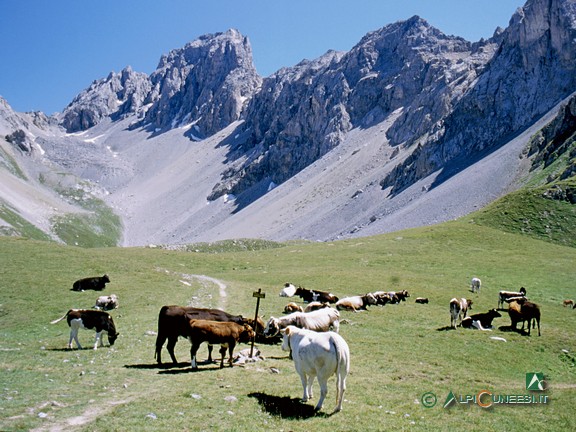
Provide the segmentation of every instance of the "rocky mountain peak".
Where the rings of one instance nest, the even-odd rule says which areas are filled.
[[[127,67],[119,73],[112,72],[104,79],[96,80],[85,90],[80,93],[65,109],[62,114],[61,124],[69,133],[88,129],[96,125],[105,117],[119,118],[131,114],[136,114],[141,110],[144,99],[150,90],[150,84],[147,74],[134,72],[131,67]]]
[[[181,48],[172,51],[161,58],[156,70],[150,77],[152,89],[146,101],[153,104],[147,113],[144,122],[152,124],[155,128],[166,129],[183,124],[194,124],[195,133],[201,136],[211,135],[239,118],[244,106],[245,101],[250,99],[262,82],[253,64],[252,50],[248,39],[234,29],[226,32],[203,36]]]

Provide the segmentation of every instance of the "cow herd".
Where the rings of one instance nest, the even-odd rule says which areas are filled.
[[[473,328],[485,331],[492,329],[492,322],[495,318],[502,317],[498,310],[505,310],[503,305],[508,304],[507,311],[511,321],[511,329],[517,331],[518,324],[522,322],[522,328],[519,330],[523,332],[526,321],[528,324],[527,334],[531,335],[531,329],[538,325],[538,335],[541,336],[540,327],[540,323],[541,313],[539,305],[529,301],[526,296],[526,289],[522,286],[519,291],[506,291],[502,290],[498,292],[498,301],[496,309],[491,309],[484,313],[474,314],[467,317],[468,311],[472,309],[473,300],[463,298],[452,298],[449,303],[450,319],[450,324],[451,328],[463,327],[464,328]],[[471,279],[470,291],[477,294],[480,294],[481,280],[475,277]]]
[[[238,343],[277,343],[282,341],[282,349],[289,352],[303,385],[303,402],[312,397],[312,384],[315,377],[320,385],[320,398],[315,410],[321,409],[327,392],[327,379],[336,374],[337,399],[336,411],[341,411],[347,376],[350,368],[350,352],[347,342],[339,335],[341,311],[360,312],[371,306],[380,306],[405,302],[410,295],[406,290],[395,292],[377,291],[355,296],[340,298],[329,292],[297,287],[287,282],[280,293],[280,297],[300,297],[305,308],[292,301],[285,306],[283,316],[269,318],[266,324],[259,318],[254,320],[220,310],[173,305],[162,306],[158,316],[158,328],[155,346],[155,358],[158,364],[162,364],[162,349],[167,340],[167,349],[173,364],[178,365],[174,350],[179,337],[187,338],[191,344],[190,355],[190,365],[193,370],[198,369],[197,352],[202,343],[208,344],[208,362],[212,362],[212,346],[220,345],[220,368],[224,367],[225,357],[228,352],[228,364],[232,366],[234,349]],[[532,325],[537,325],[540,336],[540,307],[527,300],[525,287],[517,292],[503,291],[498,292],[498,307],[485,313],[469,314],[474,301],[464,298],[452,298],[449,303],[451,329],[459,327],[490,330],[494,319],[502,316],[498,311],[507,303],[512,326],[515,330],[518,324],[528,322],[528,335]],[[113,345],[119,334],[111,316],[105,311],[118,308],[118,297],[113,294],[98,297],[92,309],[71,309],[61,318],[54,320],[52,325],[66,319],[70,328],[69,349],[74,339],[78,348],[82,348],[78,340],[79,328],[94,330],[96,334],[94,349],[103,345],[102,334],[107,333],[109,345]],[[85,278],[74,282],[72,291],[103,290],[110,279],[106,276]],[[479,278],[472,278],[469,291],[480,295],[481,283]],[[415,302],[421,304],[429,304],[428,298],[418,297]]]

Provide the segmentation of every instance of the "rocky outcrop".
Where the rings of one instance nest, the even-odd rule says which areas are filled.
[[[150,90],[150,82],[147,74],[134,72],[129,66],[119,73],[110,73],[107,78],[94,81],[89,88],[80,93],[65,109],[62,114],[61,125],[70,133],[88,129],[99,123],[103,118],[108,117],[118,119],[131,114],[138,114],[142,108],[143,102]]]
[[[238,156],[238,160],[226,173],[222,182],[215,187],[211,198],[230,192],[237,194],[266,179],[281,183],[319,158],[338,145],[350,128],[374,125],[399,110],[403,112],[389,132],[390,141],[397,144],[437,132],[440,120],[446,117],[480,74],[497,47],[495,42],[471,43],[457,37],[447,36],[418,17],[393,24],[368,34],[348,53],[329,52],[317,60],[303,62],[291,68],[285,68],[264,80],[261,91],[252,98],[246,113],[245,129],[251,133]]]
[[[248,39],[235,30],[230,30],[224,33],[203,36],[180,49],[174,50],[162,57],[156,70],[150,77],[152,88],[145,102],[153,104],[146,114],[144,123],[152,124],[156,129],[166,130],[179,125],[194,124],[194,134],[203,137],[211,135],[239,119],[245,104],[260,86],[261,80],[253,64],[251,47]]]
[[[557,116],[531,139],[528,151],[528,156],[532,157],[532,163],[533,169],[547,167],[557,161],[564,160],[565,162],[558,167],[555,172],[550,174],[546,181],[563,180],[576,175],[576,96],[573,96],[559,112]]]
[[[436,124],[438,133],[422,141],[411,158],[397,168],[381,182],[383,188],[392,187],[392,193],[399,192],[417,180],[457,160],[461,163],[466,159],[472,160],[474,156],[493,149],[521,131],[563,99],[576,89],[576,8],[574,0],[530,0],[512,18],[509,26],[501,36],[502,41],[496,53],[472,87],[464,95],[451,113]]]

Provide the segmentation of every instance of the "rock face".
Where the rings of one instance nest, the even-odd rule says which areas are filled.
[[[98,124],[103,118],[108,117],[117,120],[125,116],[133,114],[140,114],[144,99],[149,93],[151,86],[149,79],[146,74],[134,72],[129,66],[119,73],[110,73],[107,78],[99,80],[93,82],[90,87],[82,92],[67,106],[62,115],[61,125],[69,132],[76,132],[88,129]]]
[[[227,193],[239,193],[265,179],[280,184],[340,144],[346,133],[355,127],[366,127],[382,121],[397,111],[401,114],[387,134],[391,142],[397,144],[438,133],[438,123],[448,115],[478,77],[498,46],[494,41],[474,44],[457,37],[446,36],[418,16],[409,20],[393,24],[365,36],[349,53],[329,52],[315,61],[305,61],[291,68],[285,68],[264,80],[261,91],[255,95],[247,110],[245,128],[251,132],[243,150],[247,156],[228,171],[223,181],[215,187],[212,198]]]
[[[251,48],[248,39],[235,30],[229,30],[228,32],[204,36],[180,49],[174,50],[162,57],[156,70],[150,77],[152,88],[145,102],[153,104],[146,114],[144,122],[149,123],[160,129],[165,130],[183,124],[194,123],[195,133],[202,137],[212,135],[239,118],[246,101],[250,99],[262,82],[254,67]]]
[[[533,168],[547,167],[554,163],[559,158],[564,157],[567,161],[565,169],[556,172],[550,175],[548,180],[563,180],[576,175],[576,96],[573,96],[566,104],[555,118],[547,126],[543,128],[531,139],[528,151],[529,156],[533,156],[532,161]]]
[[[527,2],[524,8],[518,10],[511,20],[510,25],[502,35],[498,50],[476,82],[469,89],[452,112],[436,123],[438,133],[422,141],[413,154],[404,164],[400,165],[382,181],[382,187],[392,187],[392,192],[398,192],[424,176],[451,162],[473,157],[506,141],[529,125],[576,89],[576,3],[572,0],[533,0]]]

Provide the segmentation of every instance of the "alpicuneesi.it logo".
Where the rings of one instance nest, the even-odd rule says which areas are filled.
[[[455,394],[452,390],[448,394],[443,405],[444,408],[449,408],[458,405],[466,405],[475,404],[483,408],[488,408],[498,405],[516,405],[539,404],[547,404],[549,401],[549,396],[538,392],[544,392],[546,389],[544,375],[543,373],[530,372],[526,374],[526,390],[532,393],[522,393],[502,394],[488,390],[480,390],[479,392],[471,394]],[[430,391],[422,395],[421,402],[425,408],[430,408],[436,405],[437,401],[436,395]]]

